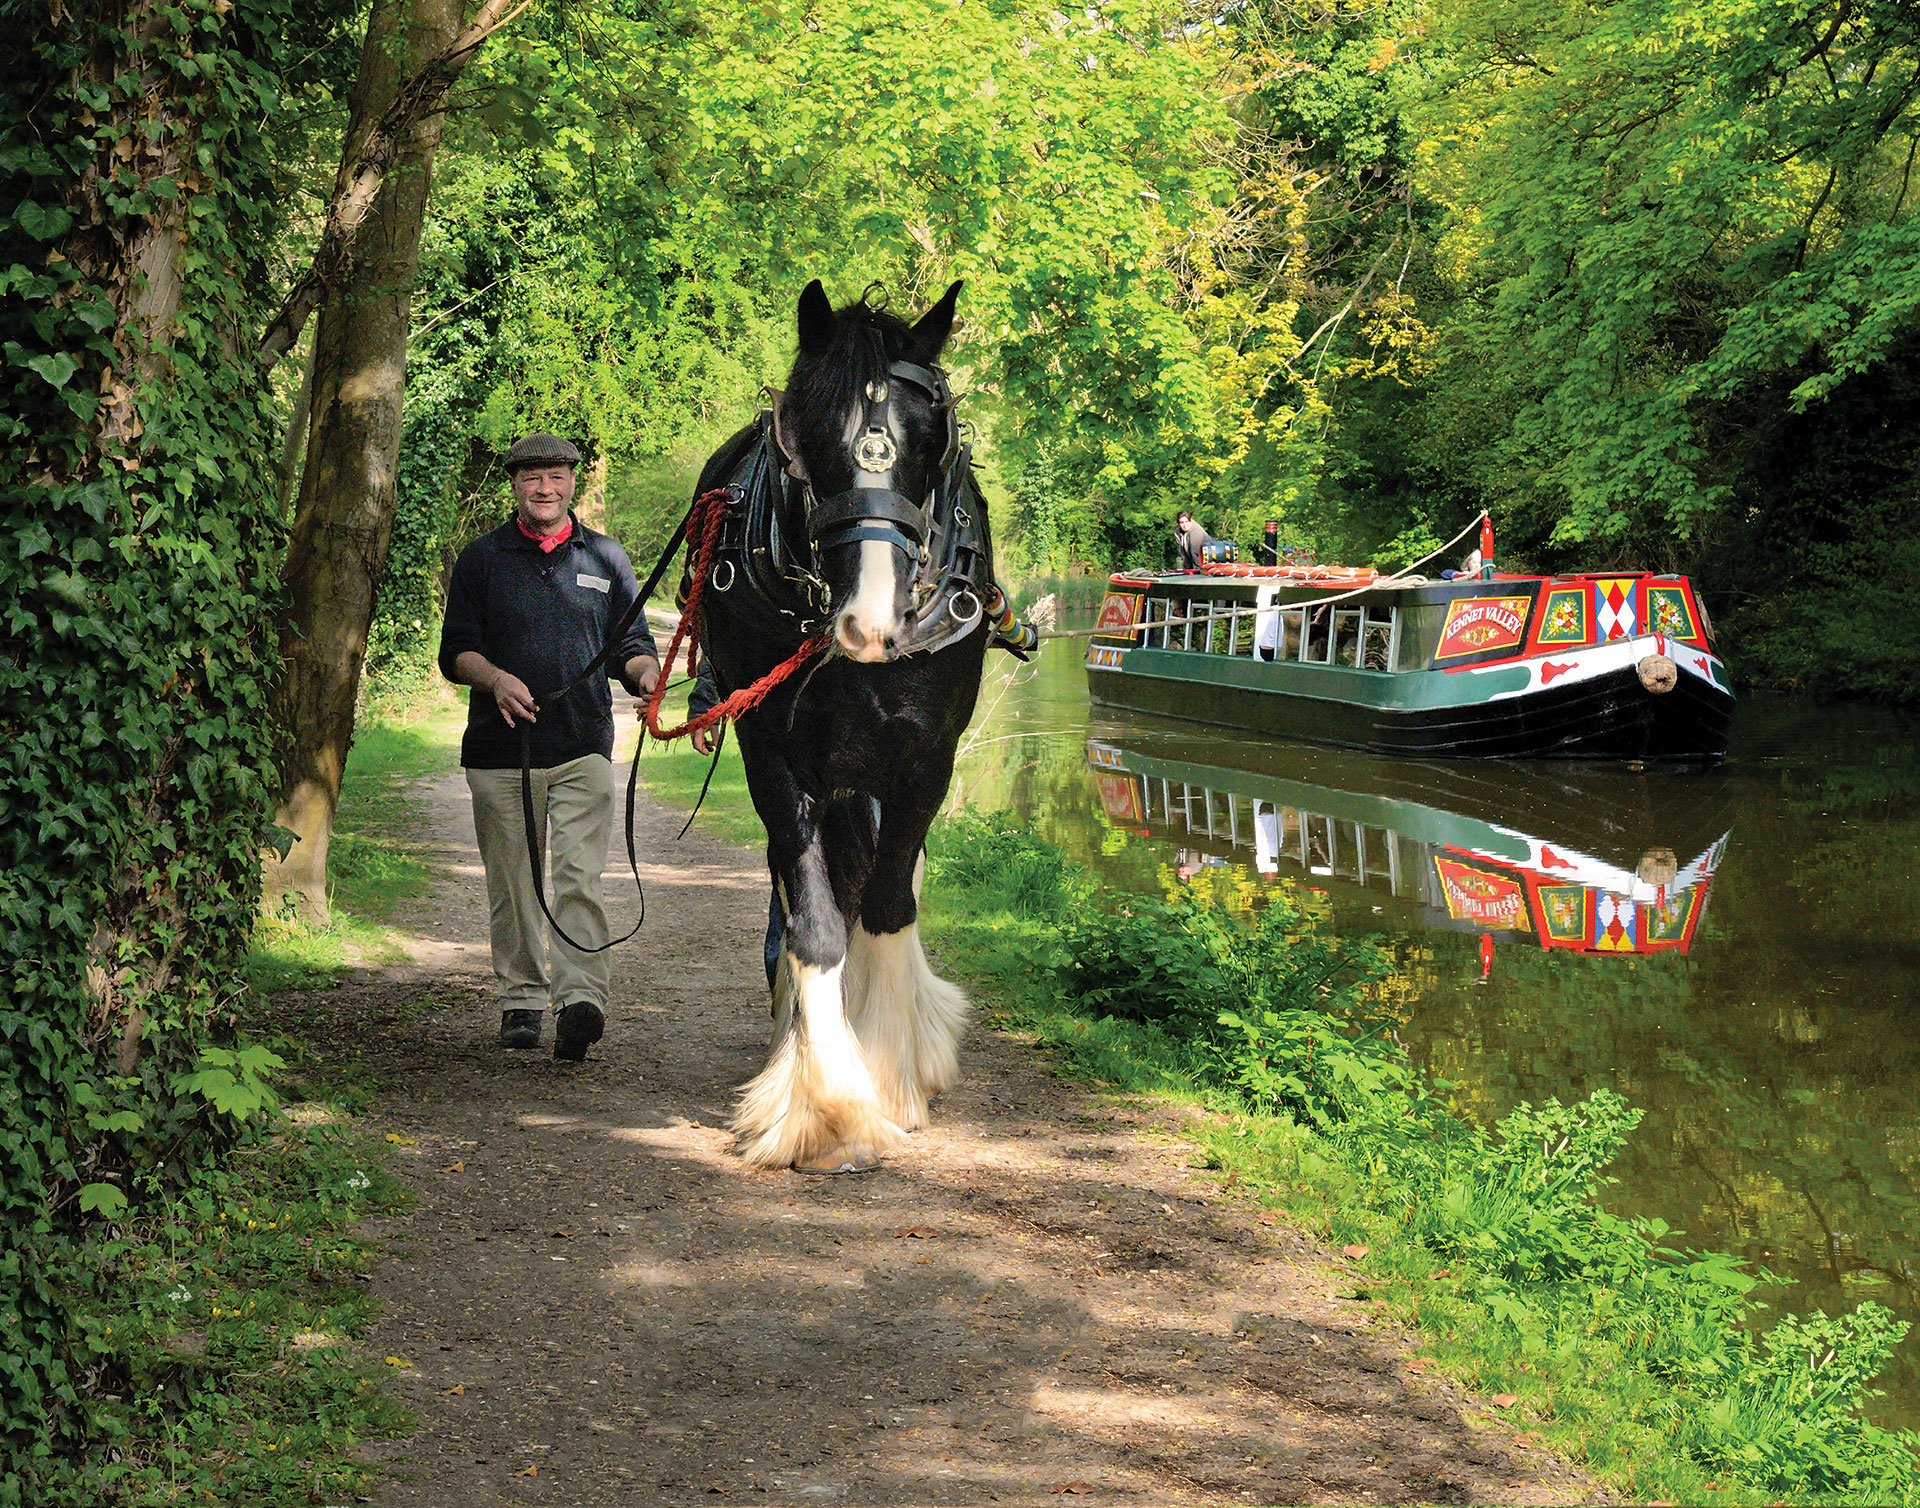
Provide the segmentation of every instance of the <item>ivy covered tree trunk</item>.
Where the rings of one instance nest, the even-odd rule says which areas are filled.
[[[0,798],[0,1505],[45,1498],[35,1487],[86,1446],[89,1397],[115,1387],[116,1345],[84,1325],[90,1295],[47,1274],[94,1270],[67,1257],[125,1207],[127,1169],[188,1154],[195,1118],[173,1101],[173,1079],[231,1019],[259,888],[257,844],[273,793],[268,701],[279,531],[270,483],[276,431],[253,346],[269,311],[262,253],[279,219],[262,123],[276,111],[283,9],[267,0],[70,0],[64,5],[7,6],[8,61],[0,81]]]
[[[276,707],[285,736],[284,793],[274,820],[297,836],[284,858],[267,860],[266,901],[271,909],[291,904],[308,920],[327,920],[327,860],[367,644],[394,524],[411,298],[433,161],[444,117],[436,112],[421,117],[402,134],[380,195],[358,233],[354,268],[319,313],[312,364],[307,454],[284,572],[288,593],[280,643],[285,665]],[[446,49],[461,28],[460,0],[378,0],[369,16],[360,74],[353,94],[339,177],[343,190],[382,117],[417,68]]]

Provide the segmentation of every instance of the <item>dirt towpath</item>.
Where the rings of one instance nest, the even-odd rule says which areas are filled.
[[[825,1179],[749,1171],[729,1153],[729,1096],[759,1065],[769,1026],[759,952],[767,889],[759,856],[695,833],[675,847],[678,817],[646,805],[640,819],[649,891],[644,941],[618,951],[609,1034],[582,1066],[495,1046],[483,882],[459,774],[428,782],[430,846],[448,874],[410,918],[414,962],[364,975],[311,1001],[341,1053],[360,1052],[386,1085],[382,1127],[404,1138],[397,1167],[419,1193],[374,1280],[384,1310],[368,1348],[410,1360],[395,1386],[418,1417],[417,1433],[378,1452],[394,1472],[375,1500],[392,1508],[703,1503],[1559,1503],[1603,1500],[1591,1484],[1491,1420],[1485,1406],[1407,1368],[1409,1342],[1342,1293],[1341,1260],[1219,1193],[1161,1109],[1110,1101],[1050,1078],[1043,1055],[1013,1038],[977,1027],[932,1126],[874,1175]],[[616,915],[630,914],[631,887],[611,889]]]

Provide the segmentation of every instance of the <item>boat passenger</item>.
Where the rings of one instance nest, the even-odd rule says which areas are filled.
[[[1257,611],[1256,618],[1255,649],[1258,658],[1265,660],[1273,660],[1278,656],[1281,639],[1281,611],[1274,607],[1268,607]]]
[[[1203,546],[1214,541],[1212,537],[1193,517],[1189,510],[1181,510],[1177,516],[1174,540],[1176,549],[1176,568],[1183,571],[1196,572],[1202,568],[1201,551]]]

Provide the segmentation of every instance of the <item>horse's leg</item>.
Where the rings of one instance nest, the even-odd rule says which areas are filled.
[[[812,1172],[870,1168],[901,1134],[885,1112],[845,1014],[842,991],[847,936],[844,918],[835,902],[822,835],[809,807],[783,770],[751,768],[757,802],[770,833],[770,859],[779,887],[786,923],[774,1044],[766,1065],[743,1089],[732,1123],[746,1160],[765,1167],[792,1165]]]
[[[957,1049],[969,1004],[963,990],[933,974],[918,934],[918,899],[923,878],[925,835],[945,796],[952,759],[924,761],[897,782],[883,806],[879,837],[849,945],[847,977],[848,1012],[872,1077],[891,1118],[908,1131],[926,1125],[928,1097],[947,1087],[957,1075]]]

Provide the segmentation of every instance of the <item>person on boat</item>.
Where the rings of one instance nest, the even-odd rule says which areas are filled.
[[[437,665],[447,680],[473,688],[461,753],[488,890],[492,960],[502,1015],[499,1040],[503,1048],[537,1048],[545,1009],[556,1007],[554,1057],[579,1062],[602,1034],[610,984],[610,955],[579,952],[547,933],[530,866],[550,859],[553,916],[563,930],[593,948],[611,935],[599,890],[614,820],[612,701],[605,675],[542,707],[530,687],[562,687],[584,672],[639,593],[632,565],[621,544],[582,525],[571,509],[581,452],[565,438],[539,432],[516,441],[503,460],[516,504],[513,517],[469,545],[457,560],[450,581]],[[635,696],[650,693],[661,674],[656,648],[641,616],[622,638],[608,667]],[[546,853],[530,856],[522,806],[522,726],[528,738],[534,820]]]
[[[1177,516],[1174,538],[1177,570],[1196,573],[1202,566],[1201,552],[1203,547],[1213,541],[1212,537],[1194,518],[1189,510],[1181,510]]]
[[[1282,634],[1281,610],[1276,607],[1267,605],[1256,613],[1255,651],[1258,657],[1264,660],[1273,660],[1279,657]]]

